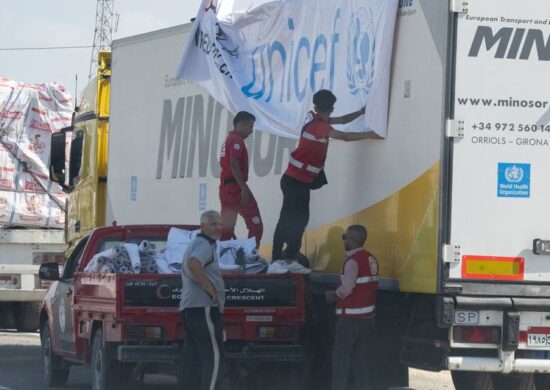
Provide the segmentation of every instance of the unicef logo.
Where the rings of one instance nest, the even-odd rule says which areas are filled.
[[[512,165],[514,166],[507,167],[504,172],[506,180],[511,183],[518,183],[522,181],[524,177],[524,172],[522,168],[515,165]]]
[[[348,33],[347,66],[347,78],[348,86],[352,95],[360,93],[367,96],[373,84],[375,72],[375,29],[372,11],[362,7],[353,14],[349,24]]]

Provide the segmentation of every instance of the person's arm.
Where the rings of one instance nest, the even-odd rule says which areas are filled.
[[[339,117],[332,117],[329,119],[329,123],[332,124],[346,124],[351,122],[356,119],[360,116],[364,114],[365,114],[366,109],[366,105],[359,110]]]
[[[200,261],[196,257],[192,257],[187,260],[186,265],[189,272],[194,281],[196,281],[210,296],[214,302],[218,302],[218,296],[216,291],[213,285],[206,275],[206,274]]]
[[[343,300],[352,293],[355,287],[357,279],[358,273],[358,263],[354,260],[348,260],[344,268],[344,272],[341,276],[341,285],[335,290],[330,290],[325,292],[327,302],[331,303],[337,301],[338,299]]]
[[[241,190],[241,204],[244,205],[248,203],[249,197],[247,184],[244,180],[242,172],[239,164],[239,160],[237,158],[231,157],[230,162],[231,171],[234,178]]]
[[[332,129],[329,134],[329,137],[335,139],[346,141],[354,141],[361,140],[369,138],[373,138],[373,136],[372,132],[345,132],[334,129]]]

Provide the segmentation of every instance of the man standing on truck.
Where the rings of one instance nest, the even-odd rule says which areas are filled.
[[[219,193],[221,205],[222,229],[221,240],[229,240],[235,238],[234,231],[238,214],[243,217],[249,233],[248,238],[255,237],[258,247],[263,234],[263,225],[257,203],[247,184],[249,165],[247,148],[244,141],[252,132],[256,117],[247,111],[239,111],[233,121],[234,128],[228,135],[222,146],[220,157],[220,164],[221,168]]]
[[[286,259],[296,259],[301,246],[302,237],[309,220],[309,205],[311,189],[316,189],[327,183],[323,168],[325,163],[330,138],[348,141],[362,140],[369,136],[369,132],[360,132],[352,133],[339,131],[333,128],[330,124],[345,124],[351,122],[365,113],[366,107],[346,115],[334,118],[329,117],[333,111],[336,97],[331,91],[323,89],[313,95],[314,112],[310,112],[302,131],[298,146],[290,155],[288,168],[282,177],[280,183],[283,194],[283,202],[273,241],[272,260],[283,259],[283,247],[286,242]]]
[[[182,365],[182,384],[186,389],[209,390],[216,388],[223,354],[223,328],[221,316],[223,310],[225,298],[225,287],[218,261],[216,242],[221,237],[222,222],[220,214],[216,211],[211,210],[204,212],[201,216],[201,232],[190,243],[184,254],[182,264],[182,287],[180,307],[180,312],[185,332]]]
[[[361,225],[350,225],[342,237],[347,255],[343,265],[337,289],[324,292],[329,303],[336,302],[336,311],[337,319],[332,360],[332,390],[348,389],[348,382],[353,371],[356,388],[369,389],[369,377],[367,359],[370,339],[374,326],[376,298],[378,283],[378,262],[374,256],[362,247],[367,240],[367,229]]]

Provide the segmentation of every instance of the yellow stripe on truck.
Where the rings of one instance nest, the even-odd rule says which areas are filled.
[[[437,238],[439,203],[439,179],[440,171],[438,162],[405,187],[372,206],[334,222],[306,232],[303,249],[310,260],[312,268],[316,271],[331,273],[339,273],[343,260],[343,247],[341,236],[347,226],[351,224],[364,224],[368,230],[368,248],[377,258],[380,264],[380,279],[390,279],[401,291],[431,293],[436,292],[437,274]]]

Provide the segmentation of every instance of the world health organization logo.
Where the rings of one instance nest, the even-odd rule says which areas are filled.
[[[361,7],[352,16],[349,24],[348,33],[347,66],[347,78],[348,86],[352,95],[356,95],[359,93],[365,97],[368,95],[373,84],[375,72],[375,29],[372,10]]]
[[[522,181],[524,176],[524,172],[522,168],[515,165],[508,167],[505,170],[505,176],[507,181],[511,183],[518,183]]]

